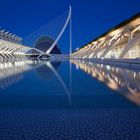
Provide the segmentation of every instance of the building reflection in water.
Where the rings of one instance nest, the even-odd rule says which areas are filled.
[[[51,79],[54,75],[53,71],[48,67],[48,63],[51,63],[48,61],[42,61],[42,65],[41,65],[36,68],[36,71],[39,77],[43,78],[41,79],[46,79],[47,80]],[[57,72],[60,66],[61,66],[61,62],[59,61],[55,61],[57,62],[51,62],[52,67],[53,67]]]
[[[58,68],[60,67],[61,63],[61,61],[41,61],[42,66],[41,64],[37,69],[36,67],[36,71],[38,75],[39,76],[44,79],[48,80],[52,78],[54,75],[58,80],[59,82],[62,86],[68,98],[69,102],[70,105],[71,103],[71,94],[64,81],[58,72]]]
[[[73,59],[73,60],[70,61],[74,64],[75,64],[77,69],[79,68],[81,69],[92,76],[92,77],[97,79],[99,81],[103,83],[111,89],[116,91],[132,102],[140,106],[140,71],[135,70],[125,69],[116,67],[108,66],[110,65],[97,64],[86,61]],[[114,93],[116,93],[115,91]]]
[[[6,61],[0,62],[0,86],[1,88],[5,88],[17,82],[23,78],[23,73],[30,70],[34,68],[39,77],[42,77],[40,78],[48,80],[50,79],[55,75],[54,72],[58,75],[57,71],[61,63],[60,61],[56,62],[45,61],[25,60],[19,60],[21,61],[15,60],[17,61]]]
[[[31,60],[19,60],[21,61],[15,60],[17,61],[6,61],[0,62],[0,89],[5,89],[5,88],[10,86],[23,79],[23,72],[31,70],[33,66],[36,62]]]
[[[65,83],[62,78],[59,74],[58,71],[59,66],[60,68],[61,62],[59,61],[44,61],[36,60],[38,61],[32,60],[21,60],[19,61],[6,61],[0,62],[0,90],[6,89],[6,88],[15,84],[24,78],[24,74],[23,73],[30,70],[35,69],[35,71],[39,77],[43,78],[41,79],[49,80],[54,76],[56,77],[64,90],[68,98],[69,102],[70,105],[71,103],[71,95]]]

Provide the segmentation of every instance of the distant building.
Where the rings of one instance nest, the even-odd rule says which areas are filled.
[[[5,29],[0,29],[0,60],[9,59],[14,59],[16,58],[23,59],[21,58],[25,59],[26,55],[29,58],[43,58],[41,57],[47,58],[49,57],[47,53],[46,55],[46,51],[51,47],[54,42],[54,41],[51,37],[47,36],[43,36],[38,39],[35,44],[34,48],[27,46],[23,45],[22,42],[22,38],[9,32],[4,30]],[[49,54],[61,54],[60,48],[59,48],[57,44],[53,47],[53,48]]]
[[[25,54],[29,51],[33,49],[33,48],[26,46],[22,44],[22,38],[14,34],[9,32],[10,31],[5,31],[5,30],[0,28],[0,60],[8,59],[12,59],[19,58],[21,59],[25,57]]]
[[[22,44],[22,38],[14,34],[9,32],[10,31],[5,31],[5,30],[0,28],[0,60],[15,59],[19,58],[20,59],[24,59],[28,58],[32,59],[36,58],[47,59],[53,55],[54,55],[53,58],[56,54],[57,55],[61,56],[61,51],[57,44],[66,29],[66,28],[69,24],[69,22],[71,27],[71,21],[70,23],[71,15],[71,6],[69,6],[69,10],[65,21],[63,26],[62,27],[59,25],[61,28],[60,32],[58,33],[55,39],[55,40],[51,38],[53,37],[48,36],[42,36],[42,34],[44,35],[44,32],[38,32],[38,33],[35,38],[36,42],[33,41],[35,45],[35,46],[30,47]],[[44,26],[43,28],[40,29],[44,29]],[[39,37],[40,36],[42,37]]]

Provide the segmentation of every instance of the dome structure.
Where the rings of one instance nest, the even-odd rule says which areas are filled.
[[[42,51],[45,52],[49,49],[54,42],[54,40],[49,36],[43,36],[39,38],[36,42],[34,47],[37,49]],[[57,44],[56,44],[50,53],[51,54],[61,54],[61,51]]]

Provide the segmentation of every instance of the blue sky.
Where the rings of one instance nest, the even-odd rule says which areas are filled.
[[[31,0],[0,0],[1,7],[0,10],[0,26],[6,29],[23,37],[24,38],[44,24],[46,24],[53,19],[62,14],[67,10],[70,3],[72,7],[72,13],[73,35],[73,50],[85,44],[106,31],[119,23],[135,14],[140,11],[140,0],[68,0]],[[59,45],[63,53],[69,53],[68,38],[68,29],[64,34],[63,38],[59,41]]]

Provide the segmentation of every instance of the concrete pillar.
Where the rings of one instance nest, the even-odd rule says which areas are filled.
[[[137,28],[133,30],[130,35],[128,42],[122,51],[119,57],[119,59],[123,59],[126,53],[140,40],[140,33],[138,33],[136,37],[133,37],[134,33],[140,29],[140,28]]]
[[[105,58],[106,54],[114,47],[116,43],[128,30],[124,31],[123,32],[116,35],[111,38],[113,39],[110,40],[108,45],[105,50],[101,56],[101,58]]]

